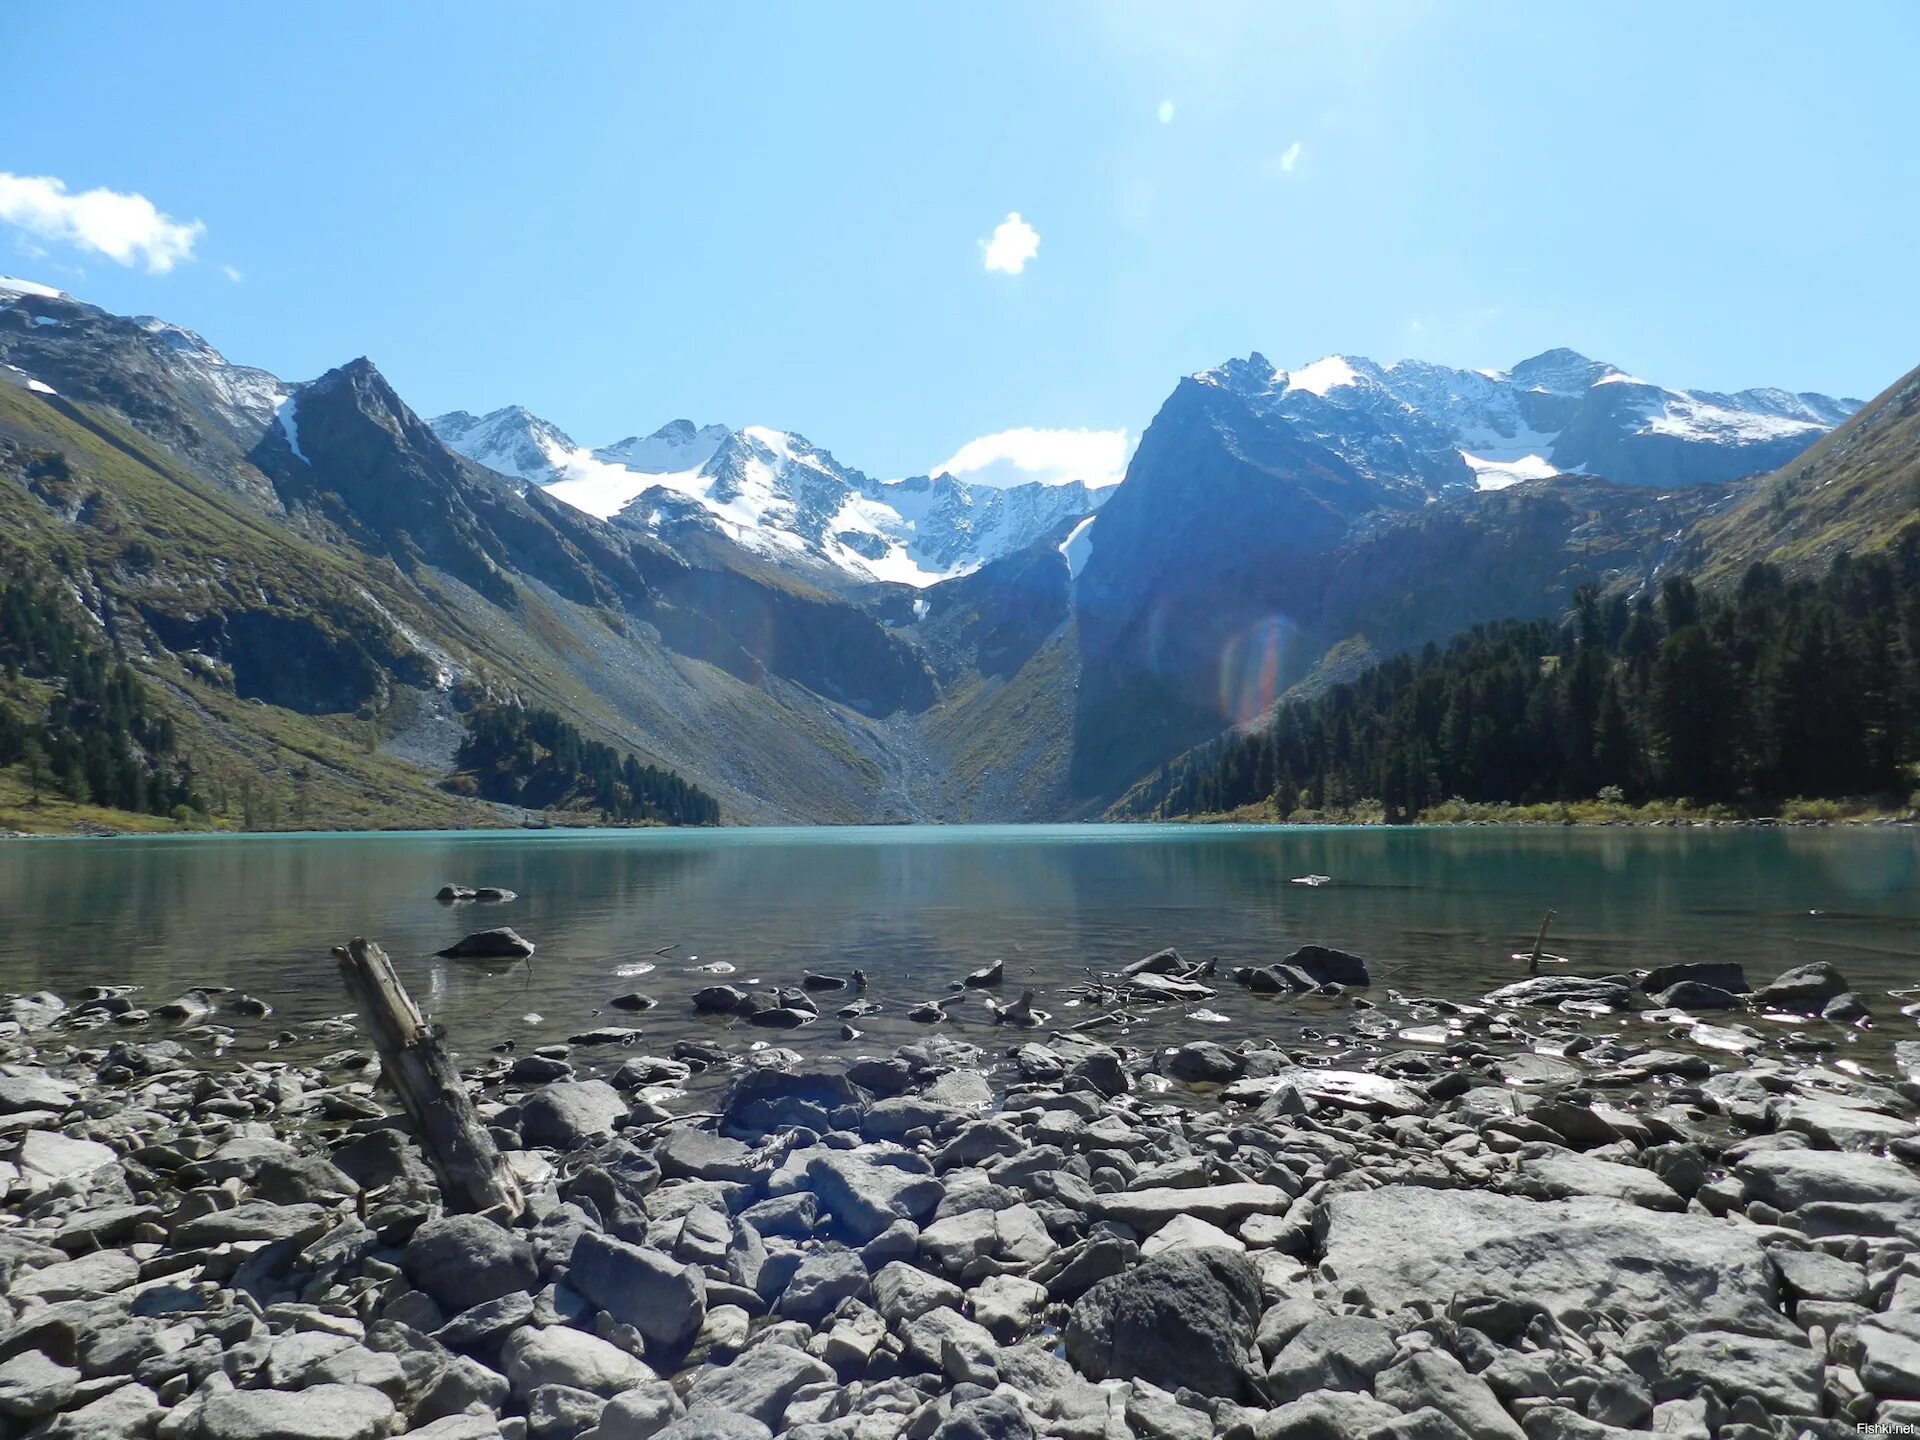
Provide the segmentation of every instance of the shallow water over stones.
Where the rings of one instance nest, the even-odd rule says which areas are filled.
[[[1573,961],[1547,973],[1589,976],[1704,960],[1738,961],[1757,983],[1808,960],[1830,960],[1873,999],[1880,1029],[1848,1038],[1855,1049],[1912,1024],[1883,992],[1920,981],[1920,830],[1297,830],[1123,826],[276,837],[10,842],[0,852],[0,992],[114,986],[103,1007],[150,1017],[141,1035],[209,1021],[233,1028],[247,1047],[295,1034],[289,1053],[316,1058],[339,1044],[325,1024],[343,1005],[328,950],[355,933],[379,939],[424,1007],[469,1055],[511,1039],[518,1055],[580,1035],[617,1056],[624,1040],[661,1055],[679,1041],[776,1044],[816,1056],[882,1052],[926,1033],[913,1008],[931,999],[941,1027],[988,1045],[1001,1037],[990,1010],[1031,988],[1054,1026],[1071,1027],[1097,1013],[1072,988],[1169,944],[1219,970],[1268,965],[1316,942],[1364,954],[1372,969],[1372,993],[1468,1001],[1525,975],[1508,955],[1527,947],[1545,909],[1557,910],[1549,948]],[[1383,1013],[1357,1027],[1345,1006],[1208,980],[1213,996],[1154,1007],[1132,1044],[1261,1035],[1335,1058],[1396,1040],[1444,1046],[1446,1015],[1425,1005]],[[798,1006],[778,1006],[779,1030],[692,1009],[686,997],[716,983],[758,995],[787,987],[823,1017],[807,1024]],[[508,925],[539,947],[528,962],[436,959],[471,931]],[[1751,1046],[1716,1010],[1692,1006],[1696,1045]],[[507,903],[439,903],[433,896],[451,884],[496,884],[518,893]],[[831,992],[804,985],[807,975],[849,977],[859,969],[865,987]],[[1005,962],[1000,986],[953,990],[966,974]],[[1323,886],[1287,884],[1300,875],[1330,876]]]

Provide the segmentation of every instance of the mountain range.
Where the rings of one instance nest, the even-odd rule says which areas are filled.
[[[420,418],[364,358],[300,383],[228,361],[198,335],[155,318],[117,316],[41,285],[0,280],[0,561],[40,572],[153,690],[213,793],[256,797],[248,817],[278,824],[487,824],[522,818],[449,789],[465,718],[481,705],[534,705],[707,791],[731,821],[1032,820],[1097,816],[1144,773],[1295,693],[1483,620],[1557,615],[1577,584],[1633,591],[1676,569],[1722,575],[1753,558],[1816,561],[1836,544],[1885,545],[1915,514],[1915,376],[1870,403],[1760,388],[1731,394],[1664,389],[1563,349],[1491,373],[1335,356],[1287,372],[1256,355],[1181,379],[1151,421],[1120,485],[987,487],[947,475],[876,481],[791,431],[678,422],[591,450],[521,408]]]
[[[772,561],[829,584],[841,578],[925,586],[969,571],[1059,531],[1095,512],[1106,492],[1078,481],[1005,487],[972,485],[946,474],[877,482],[796,434],[753,425],[736,430],[678,419],[645,436],[633,436],[591,451],[574,443],[561,429],[516,405],[476,417],[464,411],[439,416],[430,425],[449,448],[500,473],[540,488],[591,516],[658,535],[702,526]]]

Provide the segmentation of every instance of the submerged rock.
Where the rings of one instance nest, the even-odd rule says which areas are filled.
[[[1754,993],[1752,999],[1761,1008],[1819,1014],[1828,1003],[1848,991],[1850,987],[1837,969],[1828,962],[1818,961],[1786,971]]]
[[[436,953],[441,958],[492,958],[523,959],[532,955],[537,947],[509,927],[499,927],[471,933],[454,944]]]

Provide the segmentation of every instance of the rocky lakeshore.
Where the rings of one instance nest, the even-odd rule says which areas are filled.
[[[1000,1007],[983,1044],[955,1033],[934,1002],[922,1042],[830,1060],[767,1043],[761,1025],[808,1024],[821,1009],[798,974],[791,990],[701,996],[714,1036],[653,1057],[633,1024],[474,1064],[467,1078],[528,1202],[514,1222],[445,1212],[433,1175],[348,1020],[328,1022],[335,1049],[301,1060],[232,1041],[263,1001],[201,994],[145,1011],[123,994],[9,996],[0,1010],[0,1433],[44,1440],[492,1440],[897,1440],[1206,1440],[1480,1440],[1758,1440],[1920,1426],[1920,1043],[1851,1054],[1871,1009],[1901,1027],[1900,995],[1870,1004],[1817,963],[1750,990],[1737,964],[1701,964],[1621,977],[1534,976],[1470,1001],[1373,991],[1357,958],[1311,947],[1235,980],[1319,1005],[1302,1042],[1153,1044],[1150,1025],[1053,1029],[1031,1002]],[[1111,979],[1166,994],[1201,985],[1194,968],[1156,956]]]

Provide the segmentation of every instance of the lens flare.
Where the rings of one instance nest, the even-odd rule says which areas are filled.
[[[1298,630],[1285,616],[1275,615],[1260,619],[1229,641],[1219,662],[1219,704],[1222,715],[1237,725],[1247,723],[1263,715],[1284,688],[1283,681],[1292,670]]]

